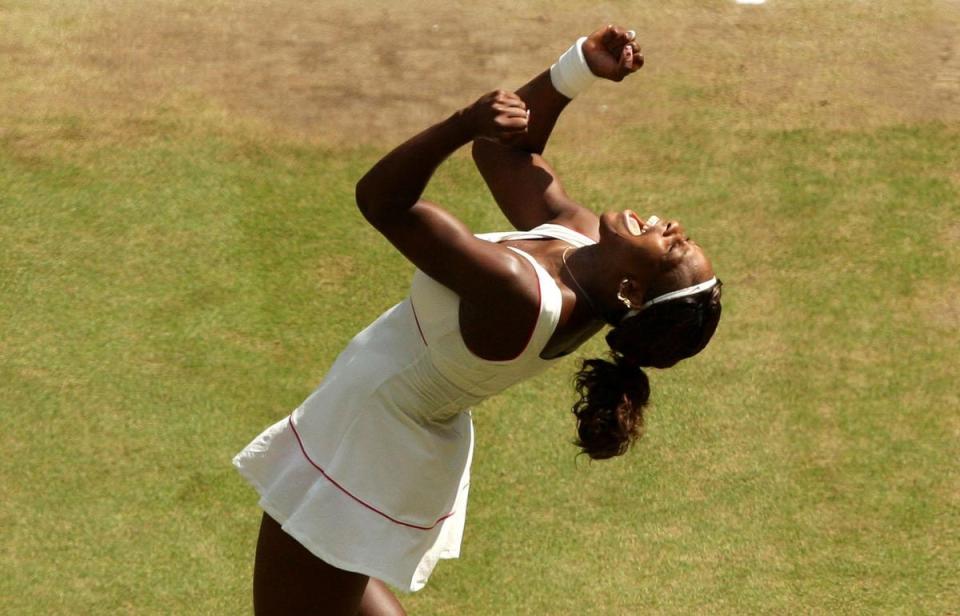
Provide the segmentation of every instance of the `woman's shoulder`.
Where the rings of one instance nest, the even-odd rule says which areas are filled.
[[[545,222],[537,227],[537,229],[545,228],[547,230],[561,231],[564,229],[571,231],[589,240],[594,244],[599,238],[599,218],[594,212],[583,207],[581,207],[576,210],[569,212]]]
[[[580,217],[576,218],[562,217],[555,218],[528,229],[477,234],[476,237],[494,243],[529,240],[557,239],[579,247],[595,243],[599,240],[598,229],[598,219],[591,213],[592,219],[588,217]]]

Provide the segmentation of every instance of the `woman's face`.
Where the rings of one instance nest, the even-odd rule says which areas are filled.
[[[714,275],[711,263],[700,246],[688,236],[683,226],[675,220],[658,221],[652,226],[630,209],[619,212],[606,212],[600,216],[600,242],[612,245],[621,263],[627,263],[627,274],[634,274],[637,278],[650,280],[645,296],[651,297],[706,281]]]

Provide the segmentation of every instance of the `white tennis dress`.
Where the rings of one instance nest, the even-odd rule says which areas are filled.
[[[260,506],[309,551],[333,566],[378,578],[405,592],[422,589],[439,558],[458,558],[465,519],[474,436],[469,407],[543,370],[553,362],[539,357],[556,328],[562,305],[561,293],[551,275],[528,254],[512,248],[532,264],[539,279],[540,313],[526,348],[515,359],[500,361],[483,360],[467,349],[459,330],[459,296],[421,272],[415,272],[409,297],[387,311],[354,338],[336,360],[320,385],[292,414],[265,430],[233,459],[234,465],[260,494]],[[578,247],[595,243],[589,238],[560,225],[546,224],[527,232],[492,233],[477,236],[491,242],[518,239],[558,238]]]

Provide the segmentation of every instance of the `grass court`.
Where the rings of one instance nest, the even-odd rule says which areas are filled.
[[[724,284],[724,317],[709,349],[668,372],[653,371],[647,434],[626,457],[601,464],[575,459],[572,378],[576,357],[474,409],[477,445],[462,558],[440,564],[425,591],[402,599],[410,614],[956,614],[960,600],[960,150],[960,3],[944,0],[885,2],[775,0],[753,7],[722,0],[657,3],[518,0],[465,8],[434,1],[301,3],[207,0],[0,0],[0,603],[9,614],[249,614],[252,556],[260,514],[254,494],[229,465],[235,451],[302,401],[352,335],[405,294],[412,268],[363,222],[352,201],[355,181],[397,142],[495,87],[515,88],[551,63],[575,37],[609,21],[637,29],[647,66],[622,84],[600,83],[569,106],[546,153],[571,195],[597,211],[623,208],[680,219],[709,253]],[[481,232],[507,228],[467,154],[462,151],[440,169],[427,194]],[[583,348],[583,358],[604,351],[600,337]]]

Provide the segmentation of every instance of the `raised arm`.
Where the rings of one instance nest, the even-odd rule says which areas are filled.
[[[519,89],[516,94],[526,103],[530,113],[528,131],[514,138],[500,143],[477,139],[473,146],[473,159],[501,209],[514,226],[520,229],[528,229],[549,221],[559,222],[587,233],[595,224],[595,216],[566,195],[553,169],[541,156],[558,118],[577,90],[568,83],[558,84],[568,95],[562,94],[554,84],[550,70],[546,70]],[[597,30],[587,37],[581,48],[591,74],[618,82],[642,66],[643,60],[632,32],[611,25]],[[570,52],[576,57],[575,47]]]
[[[457,149],[476,138],[505,139],[522,134],[527,128],[526,106],[516,95],[503,92],[493,92],[441,122],[426,129],[391,151],[370,169],[358,183],[356,189],[357,204],[365,218],[421,270],[453,290],[465,300],[483,300],[492,288],[501,288],[508,296],[513,284],[522,278],[518,273],[519,263],[515,253],[501,246],[477,239],[466,226],[445,210],[419,198],[438,165]]]

